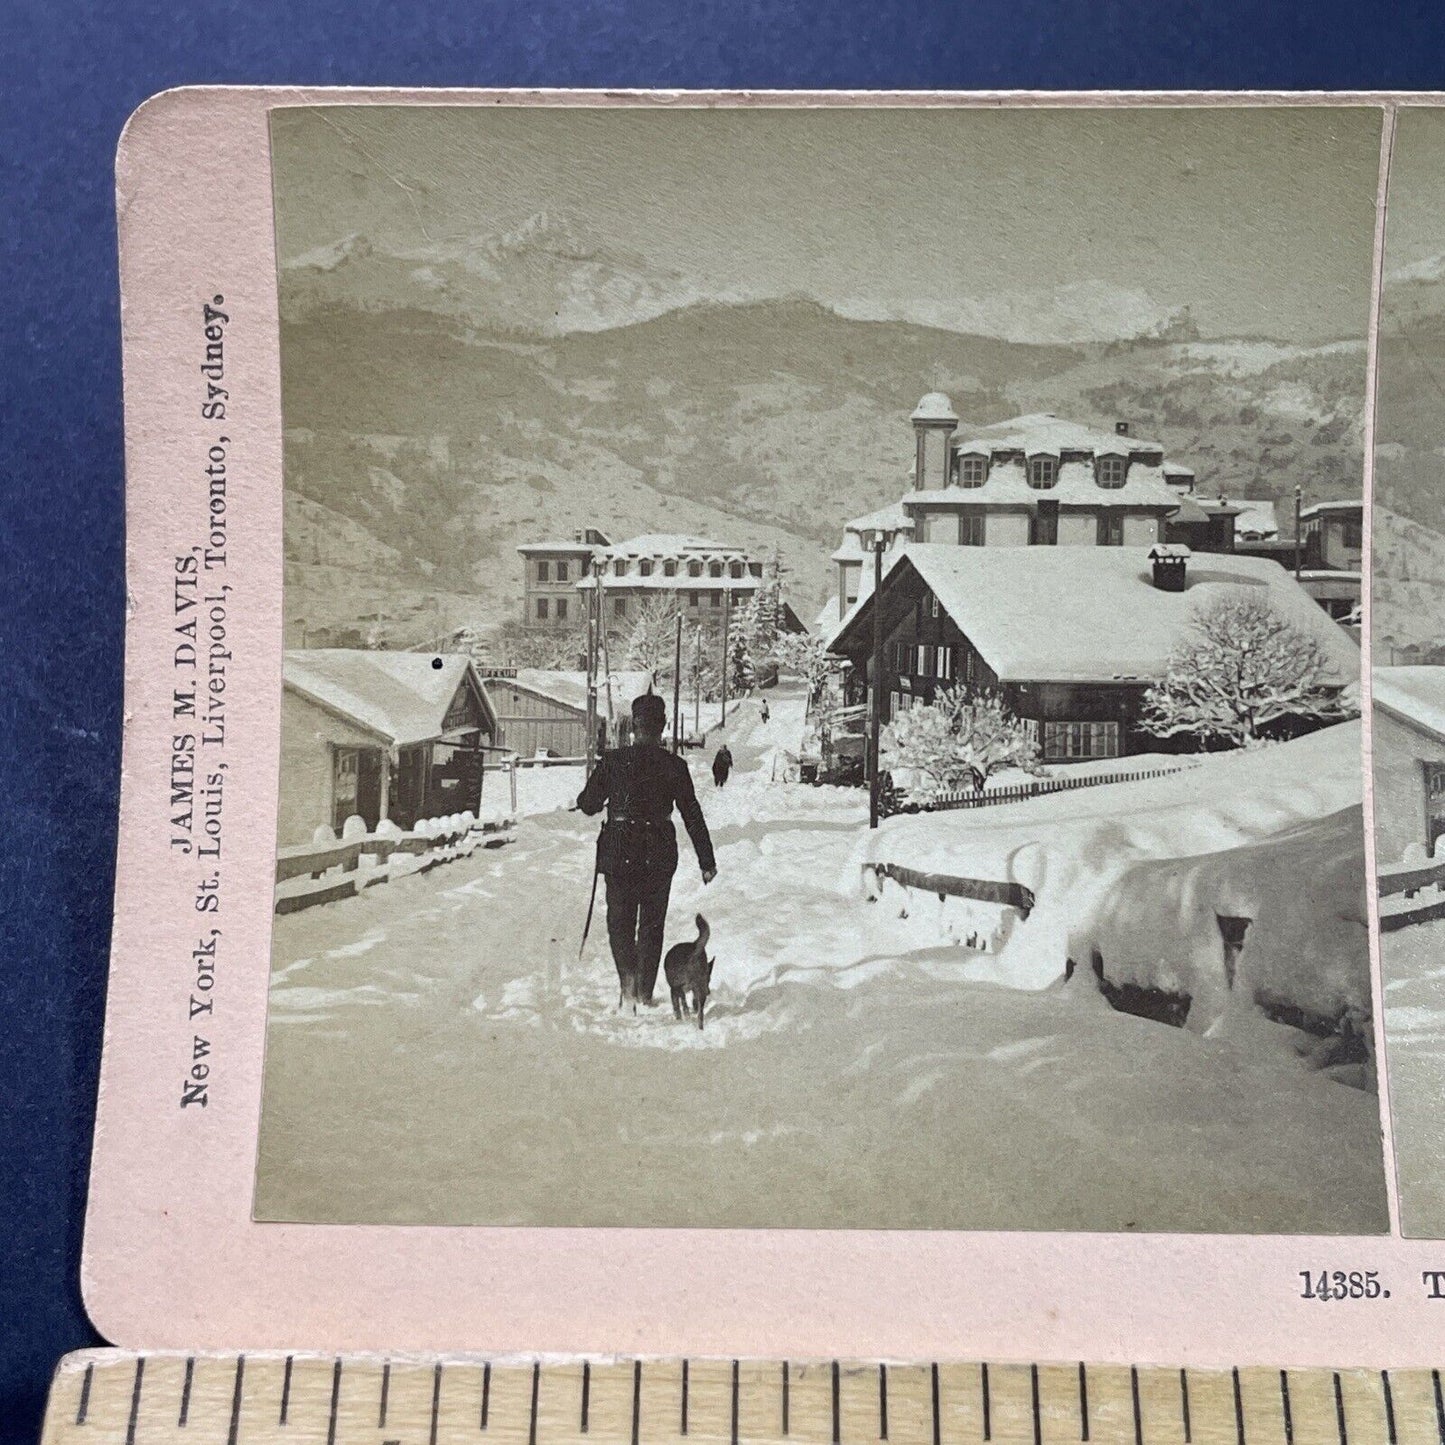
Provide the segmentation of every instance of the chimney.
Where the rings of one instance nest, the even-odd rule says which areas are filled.
[[[1129,422],[1124,420],[1119,420],[1115,422],[1115,434],[1119,436],[1125,436],[1129,435]]]
[[[1150,549],[1148,556],[1152,566],[1152,585],[1159,591],[1181,593],[1186,589],[1186,569],[1191,553],[1189,548],[1181,544],[1158,544]]]

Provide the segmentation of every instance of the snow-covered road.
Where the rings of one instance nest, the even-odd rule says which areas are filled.
[[[358,1222],[1370,1232],[1386,1225],[1375,1099],[1281,1057],[1112,1012],[1087,985],[1025,993],[968,977],[967,953],[910,939],[884,909],[864,903],[858,885],[867,814],[862,792],[774,782],[776,750],[797,746],[803,700],[784,688],[764,726],[755,702],[740,703],[728,732],[738,771],[717,791],[701,754],[692,763],[719,855],[719,878],[705,890],[684,840],[667,941],[688,936],[698,907],[711,921],[717,964],[707,1030],[676,1023],[665,1004],[642,1017],[620,1016],[600,911],[582,961],[577,960],[597,823],[566,811],[522,819],[514,845],[277,920],[256,1214],[261,1218]]]

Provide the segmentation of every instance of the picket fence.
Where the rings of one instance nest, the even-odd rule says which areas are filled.
[[[1193,764],[1182,764],[1169,767],[1116,773],[1070,776],[1040,779],[1027,783],[980,791],[970,789],[941,793],[926,801],[910,800],[906,794],[885,792],[881,810],[886,814],[929,812],[1003,805],[1051,793],[1112,784],[1134,782],[1176,774],[1188,770]]]

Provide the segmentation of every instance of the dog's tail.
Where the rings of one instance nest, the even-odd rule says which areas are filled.
[[[698,930],[698,939],[695,946],[705,953],[710,934],[710,927],[705,917],[699,913],[694,919]]]

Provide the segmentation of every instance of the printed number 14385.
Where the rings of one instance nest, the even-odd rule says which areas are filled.
[[[1327,1301],[1390,1298],[1390,1292],[1381,1285],[1377,1271],[1322,1271],[1299,1271],[1302,1285],[1301,1298]]]

